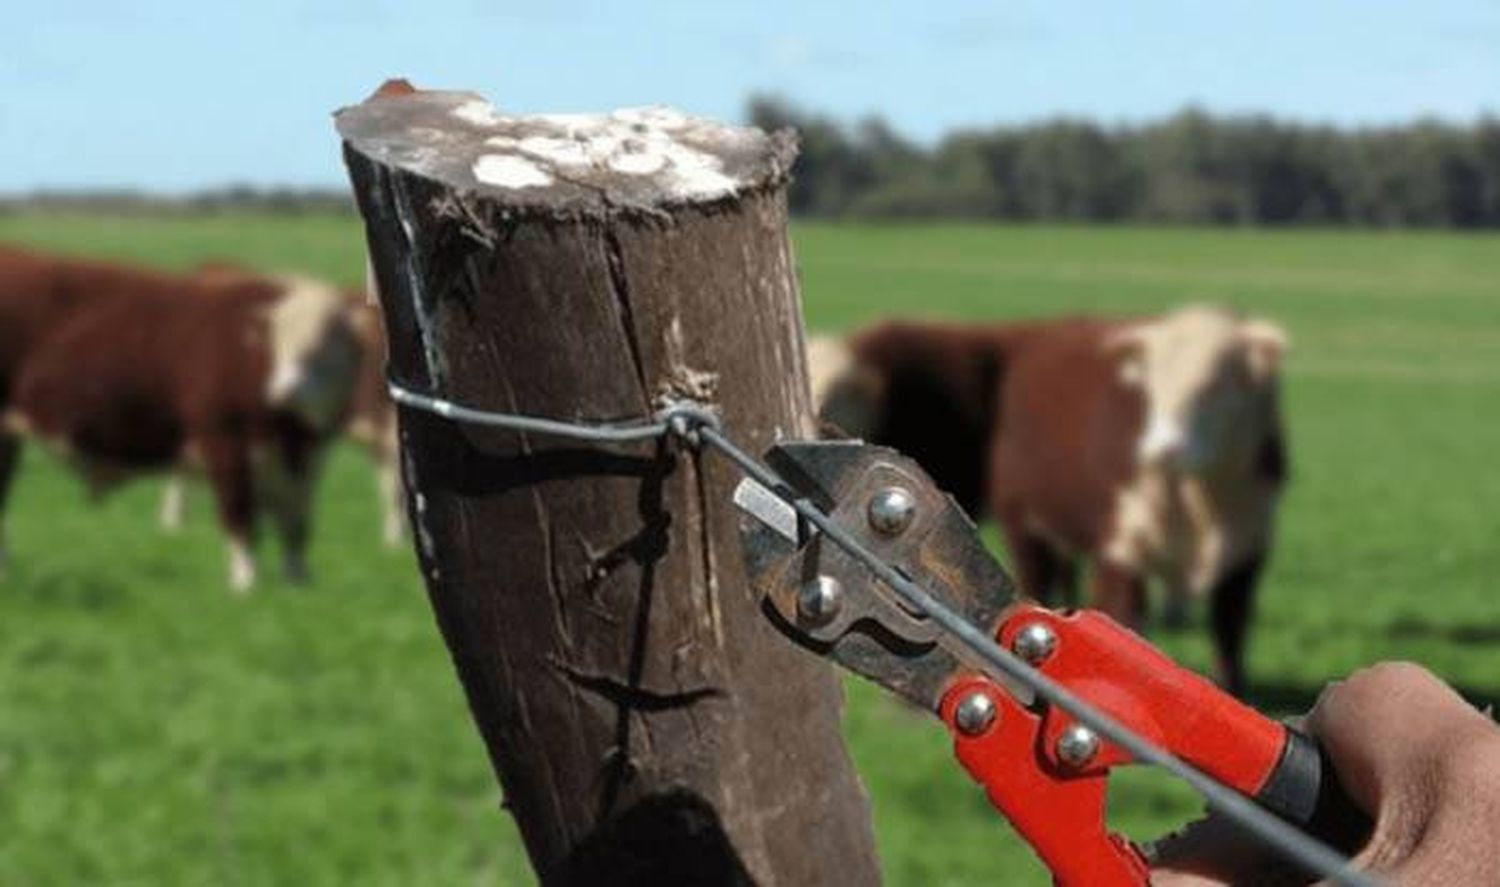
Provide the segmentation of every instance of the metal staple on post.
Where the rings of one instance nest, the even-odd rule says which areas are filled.
[[[1353,868],[1350,861],[1324,843],[1300,831],[1198,769],[1160,748],[1036,669],[878,557],[807,498],[796,495],[778,474],[727,438],[718,415],[706,405],[690,400],[675,401],[648,419],[617,423],[579,423],[476,409],[414,392],[390,381],[389,392],[397,403],[451,420],[490,427],[598,443],[629,443],[674,436],[695,448],[707,445],[719,451],[743,472],[779,498],[914,607],[959,639],[986,663],[1072,715],[1079,722],[1129,752],[1138,761],[1156,765],[1185,781],[1217,812],[1266,842],[1288,859],[1323,877],[1351,887],[1374,887],[1378,880]]]

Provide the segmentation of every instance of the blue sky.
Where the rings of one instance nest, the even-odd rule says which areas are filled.
[[[362,97],[386,75],[404,74],[423,86],[473,88],[513,111],[589,110],[659,102],[737,120],[751,91],[771,92],[848,119],[878,111],[906,134],[929,141],[952,127],[1032,120],[1065,112],[1114,121],[1154,118],[1193,102],[1218,111],[1265,111],[1306,120],[1368,125],[1432,114],[1460,121],[1500,110],[1500,3],[1495,0],[1257,0],[1137,0],[895,3],[793,0],[515,4],[461,0],[293,2],[289,0],[152,0],[75,2],[8,3],[0,33],[0,193],[50,187],[128,186],[177,191],[232,182],[338,185],[344,181],[328,112]]]

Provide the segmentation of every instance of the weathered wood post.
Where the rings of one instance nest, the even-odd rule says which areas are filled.
[[[731,492],[738,476],[726,462],[668,441],[606,448],[459,425],[403,409],[400,429],[415,543],[434,609],[531,858],[548,884],[869,884],[878,881],[867,803],[839,738],[841,692],[832,673],[766,627],[743,575]],[[411,387],[477,407],[566,419],[609,420],[648,416],[667,398],[687,395],[715,404],[736,436],[753,451],[811,430],[798,297],[787,236],[784,188],[795,149],[792,140],[653,109],[596,116],[505,117],[472,93],[393,91],[336,115],[390,334],[391,374]]]

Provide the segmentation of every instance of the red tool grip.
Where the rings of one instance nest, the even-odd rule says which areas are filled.
[[[1147,740],[1300,826],[1326,830],[1334,822],[1343,823],[1347,833],[1357,832],[1333,773],[1314,743],[1230,696],[1208,681],[1176,664],[1141,638],[1096,611],[1057,612],[1022,604],[1008,613],[996,635],[1000,644],[1015,650],[1020,632],[1051,639],[1040,656],[1032,644],[1033,665],[1057,682]],[[1127,752],[1079,725],[1066,711],[1043,703],[1026,708],[986,676],[975,675],[958,680],[944,695],[938,713],[954,734],[955,754],[992,801],[1036,851],[1061,885],[1136,885],[1149,883],[1149,869],[1140,851],[1127,840],[1105,830],[1105,796],[1109,769],[1133,761]],[[991,709],[974,696],[984,696],[994,709],[989,718],[973,716]]]

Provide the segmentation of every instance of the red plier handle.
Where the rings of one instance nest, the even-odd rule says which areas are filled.
[[[1016,605],[1000,624],[996,640],[1065,687],[1155,744],[1300,826],[1322,828],[1313,822],[1335,811],[1340,819],[1350,820],[1346,801],[1313,742],[1238,701],[1198,675],[1179,666],[1135,634],[1096,611],[1057,612],[1029,605]],[[957,758],[1053,873],[1056,884],[1100,887],[1149,884],[1149,867],[1140,847],[1106,830],[1105,807],[1108,771],[1133,759],[1124,750],[1103,739],[1056,707],[1027,708],[990,679],[978,674],[959,678],[944,694],[938,712],[953,734]],[[1344,830],[1354,832],[1365,826],[1350,822]]]
[[[770,448],[765,462],[775,470],[741,482],[733,499],[749,518],[740,526],[747,570],[773,626],[804,647],[941,716],[955,736],[957,756],[1065,886],[1147,884],[1150,870],[1141,850],[1105,829],[1105,792],[1109,769],[1130,762],[1129,755],[1035,695],[1033,687],[975,669],[976,661],[1000,662],[981,640],[985,633],[1139,737],[1321,838],[1338,840],[1318,822],[1323,810],[1340,812],[1338,784],[1313,743],[1238,702],[1098,612],[1052,612],[1018,600],[1013,583],[983,544],[973,523],[914,461],[891,450],[854,441],[787,441]]]

